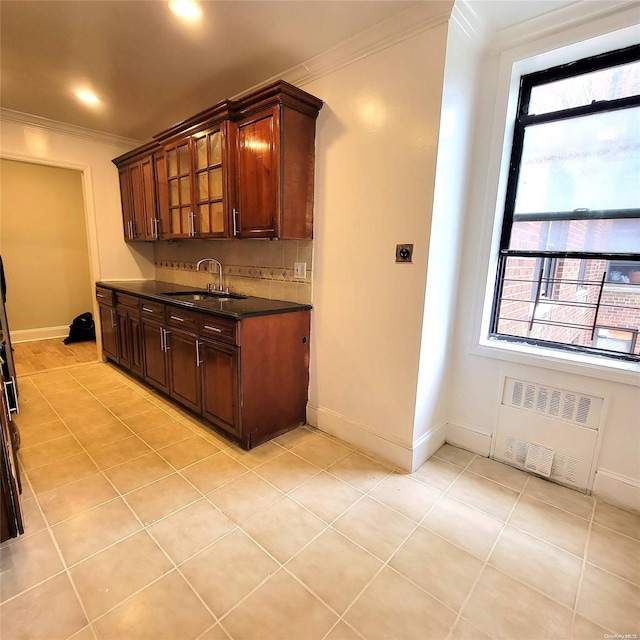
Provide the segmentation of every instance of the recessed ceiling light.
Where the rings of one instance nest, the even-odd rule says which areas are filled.
[[[192,0],[173,0],[169,3],[169,7],[174,14],[183,19],[189,21],[196,21],[201,17],[202,11],[198,4]]]
[[[82,89],[75,92],[76,97],[83,102],[90,105],[97,105],[100,101],[99,99],[93,91],[86,89]]]

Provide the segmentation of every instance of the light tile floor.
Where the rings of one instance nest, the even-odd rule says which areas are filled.
[[[446,444],[416,474],[403,474],[312,428],[300,428],[250,452],[242,451],[109,364],[90,364],[22,378],[20,426],[23,443],[20,455],[25,474],[23,500],[27,534],[1,547],[1,638],[130,640],[245,639],[269,640],[444,639],[581,639],[640,633],[640,517]]]

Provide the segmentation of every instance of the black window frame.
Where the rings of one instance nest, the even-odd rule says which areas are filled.
[[[521,76],[509,166],[502,227],[500,238],[492,307],[488,337],[498,341],[550,348],[554,350],[603,356],[619,360],[640,361],[639,357],[633,354],[607,353],[593,347],[578,347],[568,344],[498,333],[499,312],[508,257],[536,258],[536,273],[544,272],[544,265],[556,260],[573,258],[582,260],[581,272],[587,260],[603,260],[619,262],[637,262],[640,268],[640,253],[600,253],[584,251],[517,250],[509,248],[513,224],[519,221],[586,220],[603,219],[640,218],[640,208],[600,210],[578,209],[573,211],[515,214],[515,207],[526,129],[532,125],[561,121],[582,116],[636,107],[640,107],[640,95],[608,100],[595,101],[586,105],[537,114],[528,114],[531,93],[534,87],[640,60],[640,44],[627,47]],[[547,281],[548,295],[552,293],[554,281]]]

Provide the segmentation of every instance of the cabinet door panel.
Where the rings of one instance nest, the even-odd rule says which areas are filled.
[[[104,355],[109,358],[118,361],[119,359],[118,347],[117,326],[115,308],[100,304],[99,307],[102,342],[102,347]]]
[[[119,308],[116,309],[117,323],[117,332],[119,352],[119,363],[129,369],[131,368],[130,339],[130,333],[128,323],[128,312]]]
[[[142,376],[143,372],[142,346],[141,341],[141,322],[138,315],[129,314],[128,323],[130,338],[130,369]]]
[[[207,341],[200,341],[202,388],[202,412],[205,417],[236,436],[240,436],[239,413],[239,385],[238,348]]]
[[[274,108],[239,123],[236,134],[236,175],[237,179],[236,198],[238,213],[238,236],[243,237],[269,237],[277,235],[279,223],[279,173],[278,156],[279,152],[277,135],[278,129],[278,109]]]
[[[125,240],[128,241],[133,240],[133,213],[132,190],[129,172],[127,168],[124,168],[119,171],[119,178],[122,210],[123,216],[123,227]]]
[[[200,369],[197,356],[196,336],[170,328],[168,336],[170,376],[170,394],[185,405],[195,411],[200,411]]]
[[[169,383],[166,353],[163,348],[164,342],[164,329],[157,323],[142,320],[142,340],[144,356],[144,376],[146,380],[155,386],[166,392],[169,392]]]

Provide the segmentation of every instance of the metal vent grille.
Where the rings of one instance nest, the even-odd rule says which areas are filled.
[[[549,416],[559,418],[565,421],[582,426],[597,429],[600,421],[600,409],[602,405],[602,399],[571,391],[554,388],[543,385],[506,378],[505,391],[502,404],[508,406]]]
[[[561,482],[576,483],[581,466],[580,459],[562,452],[557,451],[538,443],[523,441],[514,436],[507,436],[505,440],[505,446],[500,458],[518,465],[532,472]]]

